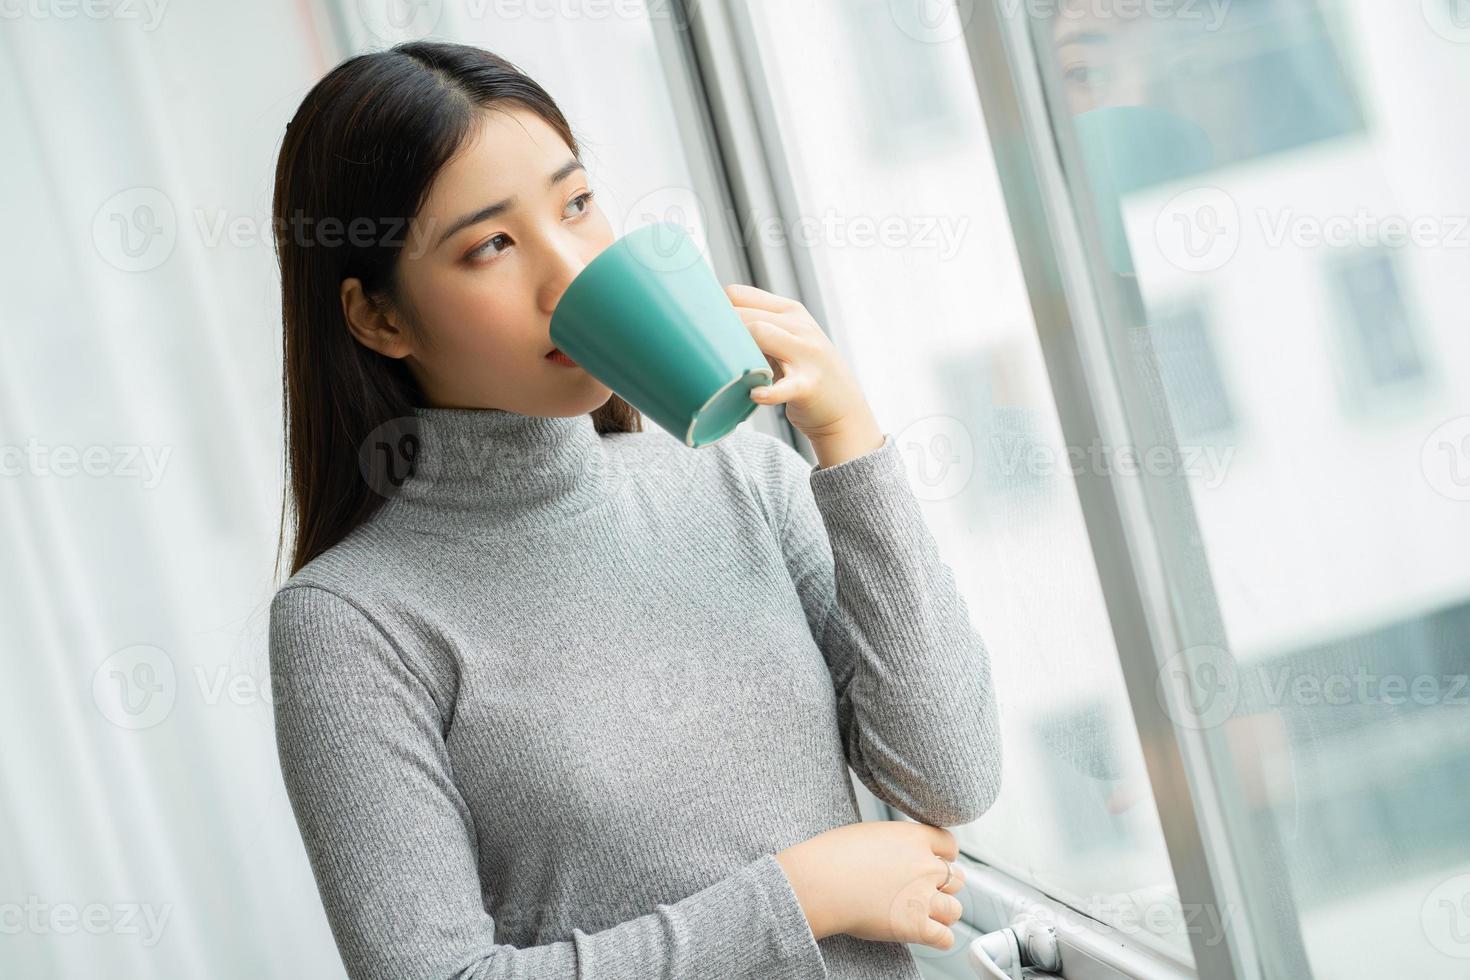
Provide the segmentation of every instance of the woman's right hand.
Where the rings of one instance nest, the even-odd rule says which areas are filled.
[[[841,932],[867,940],[919,943],[948,951],[956,942],[951,927],[961,917],[962,905],[954,895],[963,886],[964,872],[957,864],[948,886],[941,890],[947,871],[944,863],[958,858],[958,841],[949,830],[907,821],[867,821],[837,827],[777,853],[817,940]]]

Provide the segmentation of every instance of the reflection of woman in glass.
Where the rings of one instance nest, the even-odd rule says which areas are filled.
[[[1184,17],[1119,16],[1085,0],[1065,0],[1063,12],[1049,23],[1057,67],[1082,157],[1082,187],[1089,193],[1106,254],[1100,266],[1129,284],[1125,292],[1143,310],[1122,218],[1122,198],[1140,189],[1204,172],[1215,160],[1211,141],[1200,124],[1174,111],[1164,66],[1174,75],[1188,59],[1201,56],[1200,23]],[[1310,725],[1303,717],[1293,729],[1279,709],[1267,703],[1255,672],[1241,669],[1227,650],[1212,647],[1212,662],[1200,664],[1191,656],[1176,657],[1163,669],[1193,671],[1184,681],[1193,698],[1203,681],[1225,685],[1233,698],[1229,715],[1218,720],[1227,755],[1235,763],[1232,777],[1251,824],[1256,848],[1246,859],[1257,862],[1279,924],[1280,956],[1293,966],[1293,976],[1310,976],[1300,938],[1279,822],[1295,825],[1295,778],[1271,779],[1272,767],[1293,766],[1292,733],[1309,740]],[[1046,744],[1079,770],[1109,784],[1104,806],[1111,813],[1121,813],[1150,797],[1145,772],[1120,767],[1109,738],[1112,726],[1095,716],[1086,726],[1093,737],[1065,737],[1055,725],[1043,725]],[[1181,478],[1170,489],[1174,501],[1194,522],[1187,483]],[[1191,555],[1204,595],[1212,595],[1204,554]],[[1141,331],[1129,344],[1140,360],[1153,357]],[[1158,369],[1145,363],[1135,376],[1157,382]],[[1172,440],[1168,412],[1154,422]],[[1203,719],[1185,717],[1182,723],[1194,728],[1207,727]],[[1149,400],[1154,405],[1168,404],[1162,389]],[[1217,622],[1219,643],[1225,647],[1223,624]],[[1218,609],[1206,613],[1218,621]]]
[[[1194,56],[1182,30],[1168,18],[1103,16],[1088,3],[1072,0],[1050,25],[1067,106],[1070,111],[1109,266],[1119,275],[1132,276],[1133,262],[1123,223],[1122,202],[1130,194],[1153,185],[1194,175],[1208,169],[1215,158],[1210,138],[1196,121],[1172,110],[1162,98],[1170,89],[1159,78],[1166,56],[1177,65]]]
[[[348,59],[313,87],[288,127],[278,163],[275,208],[284,291],[286,406],[296,537],[292,574],[270,607],[277,741],[287,789],[336,941],[352,977],[697,978],[920,977],[906,941],[952,948],[962,879],[952,827],[980,817],[999,791],[998,737],[988,658],[909,487],[896,442],[878,429],[850,373],[803,306],[748,286],[729,286],[729,298],[779,373],[763,396],[811,439],[820,464],[748,426],[698,451],[641,428],[636,411],[552,348],[549,317],[570,280],[614,239],[565,117],[541,87],[503,59],[472,47],[422,42]],[[877,795],[922,822],[859,821],[848,765]]]

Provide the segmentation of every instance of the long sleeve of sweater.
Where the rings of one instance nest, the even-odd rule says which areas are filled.
[[[784,871],[773,855],[765,854],[707,888],[593,934],[577,929],[568,940],[524,948],[498,943],[478,870],[474,818],[452,775],[445,735],[452,720],[452,698],[436,688],[409,650],[396,643],[357,604],[324,588],[299,584],[280,590],[271,605],[270,649],[278,752],[285,783],[335,941],[353,980],[448,977],[464,980],[657,980],[691,978],[820,980],[828,975],[822,956]]]
[[[879,448],[831,467],[815,467],[784,441],[760,434],[767,447],[762,459],[775,470],[765,480],[787,565],[834,682],[843,742],[849,765],[873,794],[920,822],[948,828],[978,819],[996,799],[1001,780],[1000,727],[987,649],[970,622],[967,608],[908,482],[898,445],[890,433]]]

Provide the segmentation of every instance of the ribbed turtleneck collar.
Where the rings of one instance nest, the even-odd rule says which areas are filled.
[[[392,509],[408,506],[427,507],[443,514],[496,525],[550,523],[583,511],[603,500],[617,482],[613,467],[615,457],[608,453],[589,413],[563,417],[526,415],[500,409],[438,408],[417,407],[414,411],[418,441],[413,473],[398,490]]]

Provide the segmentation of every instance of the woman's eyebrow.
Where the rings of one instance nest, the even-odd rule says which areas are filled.
[[[1058,48],[1073,44],[1098,45],[1103,45],[1111,43],[1112,37],[1105,33],[1098,31],[1070,31],[1057,37],[1054,43]]]
[[[443,245],[445,241],[464,228],[496,217],[507,212],[517,206],[519,195],[514,196],[486,206],[472,213],[463,216],[447,229],[436,244],[436,248]],[[548,177],[547,188],[553,187],[573,173],[585,169],[580,161],[573,159],[564,164]]]

